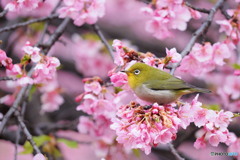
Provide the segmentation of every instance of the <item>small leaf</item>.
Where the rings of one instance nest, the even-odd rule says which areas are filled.
[[[140,154],[141,156],[139,149],[132,149],[133,154],[137,157],[140,158]]]
[[[58,140],[57,138],[57,142],[61,142],[67,145],[68,147],[73,148],[77,148],[78,147],[78,143],[76,141],[68,140],[63,138],[59,138]]]
[[[28,26],[34,31],[42,31],[44,28],[45,22],[40,22],[36,23],[33,23]]]
[[[23,145],[24,150],[18,154],[29,154],[33,153],[33,148],[29,142],[27,141],[24,143],[24,147]]]
[[[240,69],[240,64],[233,64],[233,68],[236,69]]]
[[[86,34],[82,34],[81,37],[86,40],[95,41],[99,41],[100,40],[97,34],[89,33],[84,33]]]
[[[115,87],[114,90],[114,91],[116,94],[122,91],[123,91],[123,89],[119,87]]]
[[[40,135],[42,136],[37,136],[33,137],[33,139],[38,147],[43,145],[45,143],[49,141],[50,141],[51,137],[46,135]]]
[[[30,90],[29,93],[28,101],[29,100],[30,101],[31,100],[33,95],[36,91],[37,90],[37,86],[35,85],[33,85]]]
[[[53,156],[56,158],[63,156],[62,155],[60,151],[58,151],[60,150],[56,148],[56,147],[54,147],[53,152]]]
[[[202,105],[202,108],[205,108],[210,110],[219,111],[221,110],[220,106],[216,104],[211,104],[213,105]]]
[[[27,54],[25,54],[21,60],[21,62],[19,62],[23,65],[26,65],[30,62],[31,56]]]
[[[240,113],[234,113],[234,114],[233,118],[238,117],[240,117]]]

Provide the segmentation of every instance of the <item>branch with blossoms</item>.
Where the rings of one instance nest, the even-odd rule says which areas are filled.
[[[70,160],[73,155],[69,148],[78,148],[80,156],[84,158],[84,154],[78,144],[85,144],[88,149],[95,153],[96,157],[109,160],[114,159],[134,159],[140,156],[154,157],[154,150],[160,154],[164,151],[177,159],[194,156],[181,150],[189,136],[195,135],[195,140],[191,141],[194,148],[201,149],[211,146],[227,145],[230,152],[239,153],[239,134],[232,131],[229,125],[233,125],[239,116],[240,96],[239,88],[240,63],[236,55],[236,49],[239,44],[239,31],[240,9],[235,4],[239,4],[239,0],[232,1],[218,0],[215,4],[203,2],[206,6],[193,2],[189,3],[183,0],[142,0],[138,1],[106,0],[51,0],[21,0],[5,1],[0,4],[4,10],[0,14],[8,25],[9,20],[16,18],[16,23],[0,29],[0,34],[11,30],[9,39],[2,39],[4,43],[15,43],[12,47],[0,49],[0,64],[3,69],[0,78],[5,88],[13,87],[10,91],[6,90],[7,95],[0,98],[0,103],[11,107],[0,112],[0,131],[2,138],[8,140],[7,134],[14,131],[15,149],[15,160],[18,156],[18,144],[23,145],[22,154],[36,154],[33,160],[58,159],[60,156]],[[168,104],[151,103],[137,97],[129,85],[127,74],[120,71],[126,71],[136,63],[143,63],[160,70],[174,74],[179,78],[185,75],[194,82],[199,79],[203,86],[212,90],[211,94],[206,96],[199,94],[194,97],[186,97]],[[123,37],[136,34],[146,46],[147,42],[164,45],[170,36],[176,48],[167,48],[161,59],[151,52],[142,53],[127,40],[109,40],[104,36],[110,29],[119,32],[119,27],[129,24],[133,26],[132,31],[126,29],[118,33]],[[192,35],[183,36],[188,28],[199,25],[195,21],[203,21]],[[64,60],[72,64],[79,73],[67,72]],[[11,122],[12,117],[16,118],[17,122],[26,138],[20,137],[21,133]],[[176,37],[180,37],[181,41],[184,46],[182,52],[178,53],[178,48]],[[199,41],[201,36],[207,37],[210,34],[212,42],[205,40]],[[106,26],[106,19],[113,19],[113,26]],[[110,12],[116,12],[119,7],[121,12],[121,18],[116,18],[116,14]],[[236,7],[230,10],[223,7],[228,3]],[[64,95],[74,96],[80,92],[73,103],[73,98],[67,99]],[[32,119],[21,114],[26,108],[26,114],[32,115]],[[191,126],[191,132],[181,137],[181,132],[187,132]],[[220,35],[215,27],[219,26],[221,34],[219,38],[215,35]],[[151,41],[148,36],[162,41]],[[40,118],[47,123],[41,126]],[[77,118],[77,123],[67,123]],[[139,50],[145,49],[138,42]],[[18,39],[19,32],[21,27],[22,34]],[[212,28],[217,33],[209,33]],[[16,54],[13,58],[9,57],[12,53]],[[217,15],[219,11],[223,15]],[[112,46],[108,42],[113,41]],[[137,19],[142,20],[139,24]],[[205,20],[202,14],[206,15]],[[188,43],[184,41],[190,39]],[[77,76],[81,72],[81,77]]]
[[[24,123],[19,111],[17,109],[19,105],[25,96],[29,94],[29,91],[32,86],[33,83],[39,83],[37,79],[36,72],[38,70],[39,70],[37,74],[39,74],[41,69],[37,69],[38,66],[44,64],[34,64],[33,66],[27,74],[23,72],[27,72],[23,70],[22,71],[21,66],[25,68],[27,64],[31,61],[35,63],[37,63],[41,60],[40,49],[36,47],[31,47],[30,43],[28,42],[23,50],[30,56],[24,56],[20,64],[12,64],[12,60],[5,55],[7,54],[3,51],[1,51],[1,65],[2,65],[7,68],[9,76],[12,76],[21,75],[21,78],[17,80],[17,83],[20,87],[23,86],[17,94],[16,100],[14,102],[12,106],[2,119],[0,128],[0,132],[1,134],[3,130],[6,123],[13,113],[15,113],[15,115],[23,131],[27,138],[27,139],[33,147],[37,154],[41,154],[41,152],[34,141],[33,140],[32,136]],[[50,37],[46,44],[44,44],[45,48],[44,47],[46,54],[49,50],[53,45],[59,38],[63,33],[68,23],[69,23],[70,19],[66,18],[62,23],[56,30],[54,34]],[[17,24],[11,27],[6,27],[1,30],[2,32],[24,26],[41,21],[49,20],[57,16],[53,14],[48,17],[40,18],[41,19],[32,20],[23,23]],[[54,64],[57,59],[54,60],[53,58],[46,61],[49,61],[53,66],[54,67],[58,67],[58,64]],[[30,77],[35,74],[36,82],[33,82],[33,81]],[[56,69],[53,68],[52,72]],[[45,78],[49,78],[51,77],[47,77]]]
[[[52,15],[45,17],[36,19],[32,19],[28,21],[20,23],[15,24],[11,26],[7,26],[3,28],[0,28],[0,33],[16,29],[22,27],[35,23],[45,21],[51,20],[58,17],[58,15],[56,14],[52,14]]]
[[[99,78],[85,79],[85,92],[75,99],[83,103],[76,108],[93,116],[93,118],[86,118],[80,117],[80,122],[79,131],[85,134],[86,128],[90,134],[94,132],[90,126],[97,125],[95,122],[99,121],[101,116],[105,117],[111,113],[113,109],[118,107],[116,117],[111,126],[116,132],[118,142],[123,144],[127,149],[138,148],[142,150],[147,154],[151,153],[151,148],[160,144],[166,144],[176,139],[176,135],[179,128],[186,129],[190,123],[194,123],[197,127],[202,128],[197,132],[201,133],[194,144],[195,149],[204,148],[207,143],[217,147],[220,142],[229,145],[236,141],[236,137],[233,133],[228,131],[227,127],[234,117],[233,113],[229,111],[207,109],[200,107],[203,105],[197,100],[198,96],[193,99],[191,103],[173,104],[162,106],[158,104],[154,104],[150,107],[139,99],[130,91],[127,82],[127,78],[125,74],[118,71],[117,67],[109,73],[110,79],[115,87],[121,87],[120,91],[114,92],[105,91],[110,90]],[[116,52],[114,58],[115,65],[123,67],[120,69],[125,70],[134,63],[139,62],[145,63],[151,66],[164,70],[169,64],[174,66],[171,71],[172,75],[178,66],[180,70],[184,70],[184,65],[179,67],[182,59],[186,62],[190,55],[202,62],[200,54],[206,54],[203,52],[211,52],[209,56],[209,60],[213,60],[212,65],[221,66],[225,63],[222,61],[230,56],[223,53],[230,52],[225,44],[216,43],[213,48],[209,42],[203,45],[196,43],[200,36],[206,34],[213,20],[215,13],[224,5],[224,0],[219,0],[211,10],[201,9],[189,5],[185,6],[182,3],[174,2],[176,4],[169,4],[166,2],[154,1],[150,4],[150,8],[144,8],[143,11],[153,16],[159,16],[157,20],[161,21],[159,12],[166,10],[165,6],[178,5],[183,7],[190,7],[189,11],[184,8],[181,10],[192,14],[193,17],[200,18],[198,11],[209,14],[208,18],[193,35],[190,41],[180,55],[176,51],[176,49],[166,50],[167,57],[160,59],[149,53],[144,54],[128,48],[123,45],[121,41],[114,41],[113,46]],[[155,33],[157,38],[161,39],[167,36],[165,33]],[[184,30],[184,28],[176,28],[175,24],[171,24],[171,21],[166,21],[174,29]],[[181,158],[171,145],[171,149],[176,157]],[[110,109],[110,105],[115,106],[108,111],[102,108]],[[148,25],[153,25],[156,23],[152,21]],[[112,104],[111,100],[113,95],[115,97]],[[106,142],[109,146],[113,143]],[[165,25],[158,25],[159,28]],[[126,104],[128,102],[127,106],[119,104]],[[156,29],[156,26],[150,27]],[[212,71],[208,69],[206,72]],[[174,108],[178,105],[178,109]],[[110,117],[108,121],[112,121]],[[96,136],[95,132],[92,136]],[[161,30],[166,31],[166,28]]]
[[[198,38],[202,35],[207,33],[207,31],[213,20],[215,14],[218,10],[223,5],[225,0],[219,0],[213,8],[209,11],[209,15],[207,19],[199,28],[193,35],[191,39],[184,49],[181,53],[181,56],[184,57],[191,51]],[[171,74],[173,74],[176,69],[176,67],[178,67],[181,62],[180,60],[178,63],[174,65],[171,71]],[[192,9],[199,11],[198,9],[194,8]],[[187,3],[185,3],[189,5],[186,6],[189,6],[190,5]]]

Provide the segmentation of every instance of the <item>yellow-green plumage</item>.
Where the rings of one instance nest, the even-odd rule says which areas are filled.
[[[153,103],[156,102],[160,104],[165,104],[173,102],[183,95],[195,92],[210,92],[210,91],[206,89],[198,88],[189,84],[180,79],[175,77],[168,73],[147,65],[143,63],[136,63],[130,67],[126,72],[128,76],[128,81],[129,85],[133,90],[138,97],[142,99]]]

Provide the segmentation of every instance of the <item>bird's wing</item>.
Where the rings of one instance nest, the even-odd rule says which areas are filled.
[[[144,83],[147,87],[152,89],[153,90],[173,90],[188,89],[193,87],[182,80],[174,77],[171,77],[171,78],[164,80],[149,80]]]

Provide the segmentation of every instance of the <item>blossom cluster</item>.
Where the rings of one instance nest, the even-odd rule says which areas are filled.
[[[117,113],[118,118],[110,127],[115,130],[117,135],[117,139],[116,139],[119,143],[123,143],[124,146],[131,149],[136,148],[142,149],[148,155],[151,151],[151,147],[156,146],[160,143],[162,144],[166,144],[170,142],[176,138],[176,134],[178,130],[179,125],[181,121],[177,116],[175,108],[169,107],[159,106],[158,104],[154,103],[150,109],[146,108],[149,106],[142,106],[137,103],[133,102],[128,105],[124,105],[120,107]]]
[[[239,159],[240,159],[240,139],[238,138],[233,144],[229,146],[228,151],[229,152],[233,152],[237,153],[237,154],[236,158]]]
[[[195,98],[190,105],[188,104],[183,105],[179,110],[179,115],[181,118],[183,126],[181,127],[186,128],[187,125],[189,125],[189,122],[193,122],[197,127],[204,127],[196,132],[197,139],[195,143],[194,142],[194,147],[198,149],[206,147],[206,143],[208,142],[213,146],[217,146],[221,142],[229,145],[236,141],[236,137],[234,133],[229,132],[227,128],[231,121],[234,116],[232,112],[228,111],[224,112],[223,110],[217,111],[212,110],[200,107],[203,105],[198,101],[196,96]]]
[[[232,45],[226,42],[220,42],[214,43],[212,46],[209,42],[205,42],[204,44],[195,43],[189,55],[185,56],[182,61],[181,65],[178,69],[179,71],[188,73],[194,76],[198,77],[205,74],[210,72],[217,68],[218,66],[222,66],[227,63],[225,61],[229,59],[233,56],[233,49]]]
[[[166,47],[166,57],[161,59],[156,57],[155,55],[149,52],[145,53],[138,52],[133,49],[125,47],[122,42],[118,40],[114,40],[113,42],[113,46],[116,52],[115,51],[114,58],[114,63],[119,66],[123,66],[126,68],[128,68],[133,63],[137,61],[146,63],[147,64],[151,66],[156,67],[163,69],[165,67],[169,64],[174,63],[180,62],[182,58],[181,56],[176,50],[176,48],[168,49]]]
[[[60,0],[2,0],[0,3],[2,7],[3,8],[8,11],[6,18],[11,19],[13,19],[19,17],[37,17],[48,16],[59,1]]]
[[[115,134],[111,133],[112,136],[109,135],[109,127],[116,131],[117,136],[116,140],[128,150],[136,148],[142,150],[147,154],[151,153],[151,148],[156,146],[159,144],[166,144],[176,139],[177,132],[182,128],[185,129],[192,123],[201,128],[196,135],[197,139],[193,146],[198,149],[205,147],[207,143],[213,146],[218,146],[219,143],[224,143],[230,145],[236,141],[236,136],[227,129],[228,126],[234,116],[232,112],[220,110],[212,110],[202,107],[202,103],[198,102],[198,95],[193,99],[191,103],[186,102],[167,104],[169,105],[160,105],[156,103],[152,104],[141,100],[131,91],[127,83],[127,77],[125,73],[119,71],[119,67],[117,67],[109,72],[110,82],[116,87],[114,91],[112,87],[102,87],[102,81],[97,78],[89,79],[84,80],[85,84],[85,92],[77,97],[77,100],[83,102],[76,108],[85,112],[92,116],[88,118],[81,116],[78,128],[81,133],[90,133],[93,137],[97,137],[98,134],[100,138],[110,137],[113,138]],[[156,68],[163,69],[170,63],[175,63],[181,61],[181,56],[174,48],[170,50],[166,49],[166,57],[160,59],[156,57],[151,53],[147,53],[145,54],[123,46],[122,42],[118,40],[114,40],[113,44],[115,51],[115,62],[118,66],[121,66],[120,70],[126,69],[137,61],[145,63]],[[204,47],[197,43],[194,49],[196,54],[201,54],[198,52],[206,51],[206,56],[209,51],[213,54],[206,58],[220,64],[224,64],[222,58],[215,58],[220,55],[216,49],[214,54],[213,49],[210,43],[206,43]],[[108,122],[104,122],[107,118]],[[215,56],[214,61],[212,56]],[[202,56],[203,59],[207,57]],[[98,130],[97,128],[102,128]]]
[[[218,146],[219,142],[229,145],[236,141],[236,136],[232,133],[228,131],[227,127],[232,120],[233,116],[232,112],[216,111],[206,109],[201,107],[202,105],[197,99],[198,96],[193,99],[192,103],[184,103],[177,109],[174,107],[176,104],[162,106],[155,103],[151,106],[143,106],[137,103],[133,102],[127,105],[124,105],[120,107],[117,113],[117,118],[111,126],[111,128],[115,130],[117,135],[117,140],[119,143],[123,143],[125,147],[130,148],[138,148],[142,150],[147,154],[151,153],[151,148],[160,144],[166,144],[176,139],[176,134],[181,126],[185,130],[190,123],[194,123],[198,127],[204,127],[197,132],[202,134],[197,134],[197,139],[193,146],[198,149],[205,147],[207,142],[214,146]]]
[[[87,77],[92,76],[98,76],[102,78],[106,77],[107,74],[109,70],[113,69],[113,64],[112,60],[109,55],[105,53],[103,44],[96,38],[92,35],[90,34],[86,34],[81,37],[78,35],[73,35],[72,38],[72,45],[73,43],[72,50],[73,50],[71,56],[75,63],[75,66],[77,70],[85,76]],[[81,48],[80,50],[77,48]]]
[[[31,10],[35,9],[39,6],[42,1],[43,0],[24,0],[18,1],[20,0],[16,0],[9,2],[5,7],[5,9],[11,12],[14,12],[25,9]]]
[[[59,14],[59,18],[62,18],[69,17],[72,19],[73,19],[75,25],[80,26],[84,24],[84,23],[91,24],[95,24],[98,19],[98,17],[102,17],[104,15],[105,11],[105,6],[104,8],[105,0],[74,0],[68,1],[70,0],[64,0],[64,6],[63,6],[58,10]]]
[[[201,18],[201,14],[199,12],[187,7],[184,3],[183,0],[171,0],[173,1],[165,0],[155,0],[157,1],[152,1],[148,7],[146,7],[142,8],[142,11],[147,15],[151,16],[151,19],[147,22],[146,26],[146,30],[151,33],[153,34],[153,36],[159,39],[163,39],[172,35],[170,29],[176,29],[182,31],[186,30],[187,26],[187,22],[189,22],[191,18],[197,18],[195,19]]]
[[[235,9],[231,9],[227,10],[227,14],[231,17],[230,19],[220,20],[216,21],[216,23],[220,25],[219,33],[220,32],[224,32],[226,35],[228,40],[232,41],[236,46],[239,42],[240,38],[239,36],[240,32],[240,26],[238,22],[239,22],[240,18],[240,8],[238,7]]]
[[[111,146],[113,144],[115,136],[114,132],[110,129],[111,119],[115,115],[116,109],[112,102],[115,96],[114,92],[104,86],[101,85],[102,81],[100,78],[96,77],[92,78],[87,78],[82,81],[85,83],[84,88],[85,92],[77,97],[76,96],[76,101],[81,102],[82,102],[78,107],[77,105],[77,110],[81,110],[93,117],[80,116],[79,121],[78,128],[79,132],[85,134],[89,133],[88,134],[95,139],[95,141],[94,145],[96,150],[96,154],[100,157],[106,157],[109,153],[107,148]]]
[[[240,84],[240,77],[232,74],[225,74],[225,76],[222,80],[219,86],[216,91],[218,95],[222,101],[222,104],[229,110],[233,112],[239,112],[240,110],[240,99],[239,101],[240,95],[240,90],[239,92]],[[225,85],[220,85],[223,84]]]
[[[46,56],[42,54],[40,48],[34,47],[27,41],[25,45],[22,49],[25,54],[22,59],[20,63],[14,64],[12,63],[12,59],[7,57],[5,52],[1,50],[0,55],[1,53],[1,63],[6,69],[6,76],[13,79],[13,81],[8,81],[7,84],[10,87],[15,87],[17,88],[13,94],[11,95],[7,95],[1,98],[1,103],[5,103],[7,105],[11,105],[15,99],[15,97],[19,90],[18,88],[23,87],[30,84],[36,87],[41,85],[40,90],[43,94],[41,98],[43,105],[42,111],[53,111],[57,109],[63,102],[63,98],[59,95],[60,91],[56,79],[56,73],[57,69],[60,65],[59,61],[56,57],[52,57]],[[32,76],[29,76],[27,69],[26,71],[26,66],[31,63],[32,61],[34,66]]]

